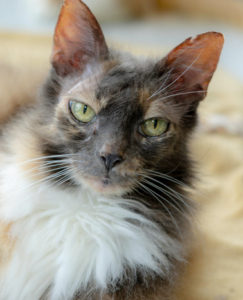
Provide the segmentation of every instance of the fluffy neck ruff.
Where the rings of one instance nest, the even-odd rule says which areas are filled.
[[[13,252],[6,268],[0,278],[0,298],[25,300],[40,299],[44,294],[48,294],[48,299],[70,299],[80,290],[87,291],[90,286],[96,290],[105,292],[108,287],[115,286],[118,281],[130,279],[125,276],[127,269],[132,270],[135,277],[137,270],[142,270],[144,274],[156,274],[164,277],[170,269],[170,263],[168,257],[181,260],[181,246],[179,242],[171,237],[153,221],[152,212],[142,204],[135,201],[122,199],[110,199],[92,194],[92,192],[84,189],[76,191],[64,190],[41,183],[37,185],[25,178],[19,169],[15,166],[8,165],[2,171],[0,191],[2,191],[0,206],[0,218],[6,222],[13,223],[11,234],[15,242]]]

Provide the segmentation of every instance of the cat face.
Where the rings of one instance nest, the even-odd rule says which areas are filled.
[[[65,144],[66,153],[74,154],[74,160],[72,164],[72,174],[76,182],[87,184],[97,191],[107,193],[122,193],[127,192],[137,185],[139,179],[147,169],[155,169],[158,164],[163,165],[165,170],[170,157],[173,153],[180,136],[179,132],[184,130],[184,139],[187,131],[176,112],[176,107],[173,112],[171,103],[162,102],[156,97],[149,99],[149,95],[155,90],[155,68],[145,68],[134,62],[132,67],[124,66],[121,62],[107,66],[96,66],[96,71],[85,73],[78,77],[78,82],[73,83],[73,79],[66,78],[63,90],[58,97],[58,103],[55,109],[55,127],[61,140],[61,145]],[[98,68],[99,72],[95,74]]]
[[[65,168],[75,184],[86,186],[99,193],[113,195],[130,193],[134,188],[139,186],[141,179],[152,171],[169,174],[186,160],[186,147],[187,137],[196,122],[196,109],[199,101],[205,98],[207,87],[217,64],[223,41],[222,35],[215,33],[209,33],[200,35],[194,39],[188,39],[169,53],[166,57],[158,62],[142,62],[113,52],[108,49],[102,32],[96,20],[85,4],[78,0],[70,0],[65,2],[60,15],[54,38],[54,49],[52,59],[53,69],[49,80],[44,89],[45,101],[50,109],[50,117],[48,121],[56,137],[49,136],[42,146],[44,155],[62,154],[69,155],[69,161],[65,160]]]

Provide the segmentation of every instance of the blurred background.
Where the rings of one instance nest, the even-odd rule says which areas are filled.
[[[225,45],[221,61],[221,65],[228,71],[237,77],[243,82],[243,0],[84,0],[88,5],[97,17],[103,28],[107,39],[116,42],[133,45],[139,47],[155,48],[162,47],[170,49],[181,42],[186,38],[207,31],[221,31],[225,36]],[[6,31],[37,33],[43,35],[53,33],[59,10],[63,0],[0,0],[0,32]]]
[[[189,267],[184,277],[178,299],[183,300],[243,300],[242,272],[243,256],[243,138],[243,0],[85,0],[101,24],[108,42],[137,54],[162,56],[188,37],[209,31],[219,31],[225,35],[225,44],[218,68],[211,84],[207,99],[199,106],[200,124],[191,148],[194,159],[199,162],[198,181],[199,186],[202,177],[202,186],[197,187],[200,192],[195,196],[200,208],[196,223],[200,227],[196,237],[198,244],[193,252]],[[20,105],[33,102],[38,88],[48,72],[52,38],[62,0],[0,0],[0,124],[12,116]]]

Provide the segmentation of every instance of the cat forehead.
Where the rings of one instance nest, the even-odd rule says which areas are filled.
[[[129,118],[136,114],[140,113],[145,120],[153,117],[163,117],[176,123],[179,123],[179,114],[174,110],[172,106],[165,102],[159,97],[151,97],[157,87],[154,84],[154,80],[150,80],[151,76],[151,70],[147,69],[142,69],[135,65],[117,65],[113,62],[108,65],[100,65],[87,68],[82,74],[71,77],[66,80],[61,96],[64,98],[63,105],[65,105],[69,100],[74,99],[89,105],[94,109],[97,114],[102,110],[107,111],[109,116],[114,114]],[[112,106],[112,110],[108,108]]]
[[[161,83],[158,75],[156,75],[153,68],[154,64],[150,61],[143,61],[135,60],[131,60],[123,62],[116,60],[107,62],[106,64],[92,64],[87,67],[82,74],[77,74],[65,79],[64,87],[61,96],[64,98],[63,105],[66,106],[68,101],[74,99],[89,105],[95,110],[96,114],[102,112],[108,116],[119,116],[124,120],[128,120],[135,115],[140,118],[148,119],[154,117],[163,117],[175,123],[179,123],[180,116],[180,112],[175,110],[171,104],[163,100],[163,95],[160,94],[156,97],[151,97],[157,90]]]
[[[150,91],[152,89],[146,79],[146,70],[142,70],[138,66],[130,64],[131,65],[116,65],[114,62],[109,64],[90,67],[85,70],[82,74],[76,74],[69,78],[66,78],[62,88],[61,97],[70,98],[85,102],[87,104],[91,105],[94,109],[98,111],[108,105],[112,102],[112,105],[119,105],[134,102],[146,107],[152,102],[147,100],[151,94]]]

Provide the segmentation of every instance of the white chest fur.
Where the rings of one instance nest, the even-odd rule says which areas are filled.
[[[169,253],[179,259],[180,253],[180,246],[178,242],[172,239],[152,222],[138,213],[134,212],[133,208],[146,209],[140,203],[122,199],[108,199],[93,194],[85,190],[81,190],[74,192],[67,191],[41,184],[37,187],[25,179],[15,167],[9,166],[4,170],[0,188],[2,194],[0,205],[0,218],[14,222],[12,234],[17,238],[12,257],[0,278],[0,300],[38,300],[49,288],[49,298],[53,300],[71,299],[74,294],[80,289],[86,289],[89,283],[94,283],[95,287],[101,290],[105,290],[108,284],[112,284],[124,275],[124,268],[128,266],[134,269],[141,266],[145,270],[160,273],[166,272],[170,266],[166,254]]]

